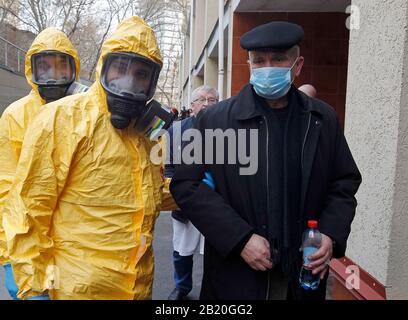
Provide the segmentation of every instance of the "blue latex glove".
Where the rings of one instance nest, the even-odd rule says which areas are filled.
[[[202,181],[210,187],[211,189],[215,190],[215,183],[212,176],[209,172],[205,172],[205,177]]]
[[[5,271],[5,286],[13,300],[19,300],[21,299],[17,298],[18,288],[14,278],[12,267],[13,266],[9,263],[8,263],[3,266]],[[28,298],[26,299],[29,300],[50,300],[49,296],[48,294],[45,294],[41,295]]]
[[[25,299],[27,300],[50,300],[50,298],[48,294],[42,294],[44,295],[35,296]]]
[[[20,300],[17,298],[18,288],[14,279],[14,277],[11,264],[9,263],[8,263],[3,266],[5,271],[5,286],[9,293],[9,294],[13,299],[14,300]]]

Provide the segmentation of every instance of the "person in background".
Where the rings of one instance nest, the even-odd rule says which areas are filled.
[[[70,85],[79,77],[80,67],[80,61],[78,53],[69,39],[64,33],[54,28],[46,28],[34,40],[25,57],[25,74],[27,82],[32,88],[29,94],[9,105],[3,113],[0,120],[0,263],[5,269],[5,283],[11,297],[16,299],[17,290],[12,280],[13,276],[8,256],[5,236],[2,224],[3,209],[15,175],[26,130],[33,119],[44,107],[46,103],[57,100],[65,96]]]
[[[181,110],[181,112],[179,116],[179,120],[182,120],[186,118],[190,117],[191,111],[191,109],[187,109],[184,105]]]
[[[171,110],[175,116],[176,121],[179,117],[179,112],[177,108],[173,106],[171,109]]]
[[[301,86],[298,89],[307,95],[312,98],[316,98],[317,94],[317,91],[313,85],[309,84],[305,84]]]
[[[191,222],[186,218],[181,210],[172,210],[173,226],[173,258],[175,287],[168,297],[169,300],[183,300],[189,293],[192,289],[193,284],[192,280],[193,266],[193,254],[199,249],[201,254],[203,252],[204,238]],[[165,176],[171,178],[174,176],[174,166],[173,161],[175,151],[182,155],[183,146],[174,146],[173,141],[181,141],[181,136],[185,130],[192,128],[196,116],[204,109],[214,106],[219,100],[219,95],[217,90],[207,85],[196,88],[192,93],[192,97],[191,108],[193,116],[185,119],[180,122],[173,124],[169,131],[170,145],[170,163],[165,166]],[[174,128],[178,126],[179,131]],[[175,135],[180,135],[173,139]]]

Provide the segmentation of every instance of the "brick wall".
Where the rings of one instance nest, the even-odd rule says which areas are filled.
[[[328,103],[336,110],[341,123],[344,127],[345,102],[347,78],[349,32],[345,25],[347,15],[343,13],[234,13],[232,72],[232,95],[236,95],[249,80],[249,69],[247,64],[248,56],[247,51],[242,49],[239,44],[240,37],[246,32],[258,25],[272,21],[281,20],[297,23],[305,29],[305,36],[301,44],[301,53],[305,58],[304,66],[300,77],[295,82],[296,87],[306,83],[311,83],[317,88],[318,98]]]
[[[2,24],[0,24],[0,28],[1,36],[14,44],[27,51],[31,45],[32,42],[36,36],[37,35],[29,31],[17,29],[17,28],[9,24],[5,23]]]
[[[0,67],[0,116],[8,105],[26,95],[30,92],[31,88],[27,83],[25,76],[18,75],[7,70],[5,70]]]

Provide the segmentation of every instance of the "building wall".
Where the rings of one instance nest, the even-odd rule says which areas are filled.
[[[350,59],[345,132],[351,149],[364,179],[357,194],[358,206],[349,241],[347,255],[371,274],[387,287],[387,299],[408,299],[408,202],[408,109],[408,47],[407,43],[408,5],[407,0],[353,0],[353,4],[360,10],[360,29],[352,31],[350,35]]]
[[[7,23],[0,23],[0,36],[5,39],[12,43],[16,46],[22,50],[20,50],[10,45],[6,45],[6,42],[0,40],[0,65],[3,65],[14,71],[19,73],[24,74],[25,57],[25,53],[29,48],[36,35],[28,31],[20,30],[11,25]]]
[[[218,61],[212,58],[207,57],[204,68],[205,68],[204,75],[204,82],[208,85],[213,86],[211,87],[217,88],[218,82]]]
[[[187,90],[183,90],[181,99],[181,103],[180,108],[185,107],[188,109],[189,108],[188,103],[188,92]]]
[[[261,24],[276,20],[282,20],[297,23],[304,28],[305,36],[301,44],[301,54],[305,57],[305,61],[301,76],[294,83],[298,86],[305,83],[311,83],[317,88],[318,98],[330,104],[337,111],[340,121],[344,126],[344,116],[347,78],[348,50],[349,32],[345,25],[347,17],[346,13],[290,13],[253,12],[249,13],[234,13],[232,72],[232,95],[236,95],[249,80],[250,75],[247,62],[248,58],[248,52],[239,46],[240,38],[244,33]]]
[[[191,92],[193,92],[195,88],[199,87],[200,86],[204,85],[204,77],[202,76],[193,76],[192,88]]]
[[[227,98],[228,82],[227,68],[228,66],[228,58],[225,58],[224,61],[224,73],[223,80],[224,78],[223,85],[223,97],[221,97],[221,99],[225,99]],[[225,50],[228,50],[228,48],[225,48]],[[217,76],[218,74],[218,68],[217,70]],[[218,77],[217,79],[217,84],[218,82]]]
[[[182,84],[183,86],[186,82],[189,76],[189,63],[190,43],[190,36],[188,35],[186,35],[184,42],[184,47],[181,66],[183,68],[182,77]]]
[[[218,0],[202,0],[203,2],[205,1],[206,3],[206,14],[205,29],[206,27],[205,34],[205,39],[208,40],[218,20]]]
[[[214,27],[218,20],[218,0],[194,0],[194,5],[193,28],[192,32],[193,36],[193,44],[191,64],[192,69],[198,61],[201,54],[205,49],[205,45],[209,38]],[[183,68],[182,83],[183,92],[181,99],[181,106],[186,106],[188,102],[188,85],[189,74],[190,48],[190,36],[188,33],[185,38],[184,45],[181,68]],[[191,92],[197,87],[203,84],[205,77],[209,77],[209,81],[212,83],[217,80],[217,68],[215,65],[215,74],[209,73],[210,72],[214,72],[214,67],[211,60],[207,57],[207,53],[203,56],[206,58],[205,65],[205,73],[204,78],[201,76],[193,76],[191,84]],[[207,66],[207,61],[211,65]],[[217,83],[215,82],[215,88]]]
[[[206,5],[205,1],[199,0],[195,0],[194,16],[194,20],[193,35],[194,33],[193,42],[194,46],[193,55],[193,63],[196,63],[205,45],[205,34],[206,28],[205,23],[206,17],[205,13]]]
[[[29,86],[25,77],[21,75],[18,75],[7,70],[0,68],[0,117],[3,112],[5,108],[13,102],[23,97],[29,93],[32,87]]]
[[[7,23],[3,23],[1,24],[0,25],[0,31],[1,31],[0,35],[5,38],[9,41],[23,49],[27,51],[31,45],[36,36],[37,35],[29,31],[23,30],[18,29],[12,25]]]

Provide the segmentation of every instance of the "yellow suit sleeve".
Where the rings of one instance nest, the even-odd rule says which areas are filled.
[[[160,211],[167,211],[179,209],[173,198],[170,192],[169,186],[171,181],[171,178],[164,178],[164,182],[162,186],[161,195],[161,204]],[[162,179],[164,176],[164,165],[166,161],[168,152],[167,148],[169,144],[168,140],[167,142],[168,136],[164,135],[159,138],[158,143],[159,148],[160,146],[161,152],[161,167]]]
[[[162,198],[161,211],[167,211],[174,210],[178,209],[178,207],[170,192],[169,187],[171,180],[171,178],[165,178],[165,181],[163,187],[162,194]]]
[[[0,120],[0,266],[8,262],[7,248],[4,231],[2,224],[3,209],[13,181],[16,169],[22,141],[22,137],[18,137],[21,130],[16,130],[13,125],[12,120],[8,114],[3,114]]]
[[[77,146],[73,138],[72,120],[66,119],[62,116],[58,117],[48,110],[44,111],[31,124],[27,130],[13,184],[10,191],[8,201],[4,208],[3,225],[5,231],[9,256],[12,263],[15,280],[19,289],[18,298],[25,298],[36,295],[47,290],[45,286],[46,281],[45,277],[47,268],[53,265],[50,250],[53,246],[53,240],[48,236],[54,210],[57,204],[58,197],[64,187],[74,153]]]

